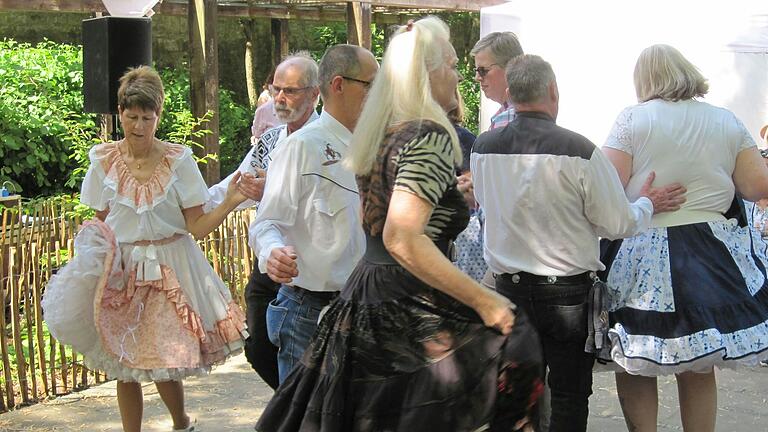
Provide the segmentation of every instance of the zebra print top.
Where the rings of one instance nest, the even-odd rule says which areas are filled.
[[[445,239],[454,239],[465,227],[469,218],[469,210],[461,194],[456,187],[453,147],[448,132],[440,125],[430,121],[413,121],[390,127],[384,138],[372,170],[369,174],[357,177],[363,211],[363,230],[371,236],[380,236],[383,230],[392,192],[396,189],[412,193],[429,202],[435,208],[424,231],[432,240]]]

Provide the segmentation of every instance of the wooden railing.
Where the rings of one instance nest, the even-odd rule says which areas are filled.
[[[58,343],[49,333],[42,316],[41,300],[45,287],[53,272],[72,257],[74,237],[82,220],[75,211],[72,200],[51,199],[3,208],[0,229],[0,292],[2,296],[3,311],[0,315],[0,412],[102,382],[106,379],[103,373],[89,370],[83,366],[82,356],[68,347]],[[247,244],[247,232],[252,212],[247,210],[230,214],[221,226],[200,244],[216,271],[229,286],[234,299],[244,308],[244,287],[253,262],[253,253]]]

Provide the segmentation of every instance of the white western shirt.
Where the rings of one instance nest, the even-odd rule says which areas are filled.
[[[475,197],[485,211],[484,240],[484,257],[493,273],[515,273],[521,271],[544,276],[568,276],[606,268],[599,260],[599,236],[613,239],[632,236],[649,227],[654,207],[648,198],[642,197],[634,203],[629,203],[614,167],[597,147],[584,137],[559,126],[545,113],[521,112],[508,126],[481,134],[474,145],[471,158]]]
[[[298,274],[291,284],[313,291],[340,291],[364,252],[365,242],[360,219],[360,202],[354,174],[343,167],[341,160],[347,152],[352,133],[328,113],[324,111],[318,120],[306,126],[285,139],[273,154],[262,202],[249,230],[250,244],[258,255],[260,269],[263,274],[272,249],[290,245],[296,247]]]
[[[287,126],[283,124],[269,129],[262,134],[256,144],[253,145],[237,169],[224,179],[209,188],[210,199],[205,206],[205,212],[208,212],[222,203],[226,195],[227,188],[229,184],[236,172],[247,173],[255,173],[257,168],[267,170],[271,161],[271,157],[274,150],[288,135]],[[247,199],[235,209],[240,210],[257,205],[259,203],[250,199]],[[320,117],[314,110],[309,118],[301,127],[303,127]]]

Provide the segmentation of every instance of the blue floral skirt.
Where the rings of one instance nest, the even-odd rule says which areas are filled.
[[[741,365],[757,365],[761,359],[768,358],[768,284],[766,280],[766,244],[752,226],[741,226],[733,219],[663,228],[654,228],[629,239],[602,242],[603,260],[607,267],[605,278],[610,289],[611,359],[629,373],[648,376],[655,376],[690,371],[705,372],[714,367],[733,367]]]

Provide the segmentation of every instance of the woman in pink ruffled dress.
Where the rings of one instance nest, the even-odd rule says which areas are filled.
[[[117,394],[123,429],[130,432],[141,430],[143,399],[140,382],[153,381],[173,420],[173,430],[194,431],[194,426],[185,410],[182,378],[207,373],[213,365],[240,351],[246,336],[244,316],[221,279],[216,275],[192,236],[199,238],[206,236],[246,197],[240,191],[254,185],[238,175],[230,185],[224,203],[208,213],[203,213],[203,205],[208,199],[207,189],[189,147],[160,141],[155,136],[164,100],[163,86],[157,73],[148,66],[129,70],[121,79],[118,94],[119,113],[125,136],[124,140],[96,145],[90,151],[91,165],[82,186],[81,202],[96,210],[96,218],[84,225],[75,242],[76,256],[48,285],[43,301],[45,318],[53,335],[60,341],[83,353],[87,367],[105,371],[109,377],[117,379]]]

